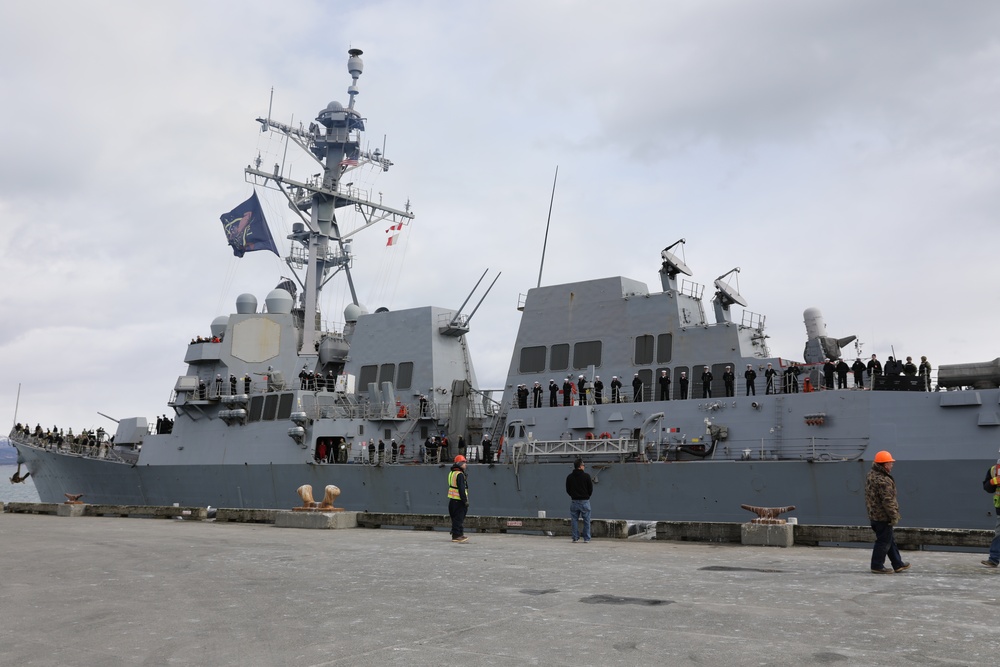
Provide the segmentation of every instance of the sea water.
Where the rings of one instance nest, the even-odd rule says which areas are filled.
[[[30,475],[24,483],[11,484],[10,478],[17,470],[17,464],[10,465],[4,464],[0,466],[0,502],[31,502],[36,503],[41,501]],[[22,465],[21,473],[24,474],[26,471]]]

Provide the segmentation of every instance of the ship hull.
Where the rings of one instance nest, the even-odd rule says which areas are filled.
[[[446,465],[283,464],[267,465],[129,465],[21,445],[16,445],[43,502],[62,502],[66,493],[82,493],[84,502],[96,503],[290,509],[300,503],[295,489],[309,483],[318,497],[329,483],[342,489],[337,505],[348,510],[379,512],[443,514],[446,510]],[[863,485],[870,464],[862,461],[813,462],[801,461],[689,461],[675,462],[601,464],[589,469],[596,482],[592,501],[595,518],[660,521],[741,522],[753,517],[739,505],[774,506],[794,505],[799,523],[830,525],[867,525]],[[920,460],[900,462],[894,471],[904,527],[988,528],[993,526],[991,497],[981,490],[980,478],[990,461],[960,460]],[[543,510],[549,517],[568,517],[569,503],[564,484],[572,462],[522,464],[468,465],[472,514],[506,516],[536,516]]]

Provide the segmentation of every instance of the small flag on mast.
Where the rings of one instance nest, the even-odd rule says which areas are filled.
[[[358,166],[360,154],[360,150],[356,149],[349,154],[345,155],[345,158],[339,162],[339,166],[345,167],[350,166]]]
[[[231,211],[220,216],[229,245],[233,248],[234,256],[243,257],[246,252],[262,250],[269,250],[280,256],[275,243],[271,235],[255,190],[252,196]]]
[[[387,241],[386,246],[392,246],[397,244],[399,233],[403,226],[402,222],[398,223],[398,224],[390,226],[390,228],[386,230],[386,233],[391,235],[390,236]]]

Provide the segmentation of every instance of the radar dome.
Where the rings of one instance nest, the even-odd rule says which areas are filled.
[[[286,314],[290,313],[293,305],[293,298],[285,289],[274,289],[266,296],[265,303],[268,313],[275,314]]]
[[[212,322],[210,329],[213,336],[219,337],[221,338],[224,334],[228,324],[229,316],[217,316]]]
[[[258,302],[256,297],[251,294],[241,294],[236,301],[237,314],[252,314],[256,312]]]
[[[368,314],[367,310],[363,305],[349,304],[345,307],[344,314],[346,322],[356,322],[361,315]]]

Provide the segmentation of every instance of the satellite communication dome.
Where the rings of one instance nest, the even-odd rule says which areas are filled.
[[[224,334],[228,323],[229,317],[224,315],[215,318],[211,324],[211,332],[213,336],[222,337]]]
[[[294,301],[293,297],[284,289],[274,289],[266,296],[265,303],[268,313],[275,314],[290,314]]]
[[[344,310],[345,322],[356,322],[360,316],[368,313],[367,309],[361,305],[351,304],[347,305]]]
[[[258,305],[257,298],[251,294],[245,293],[238,296],[236,302],[237,314],[251,314],[255,313]]]

